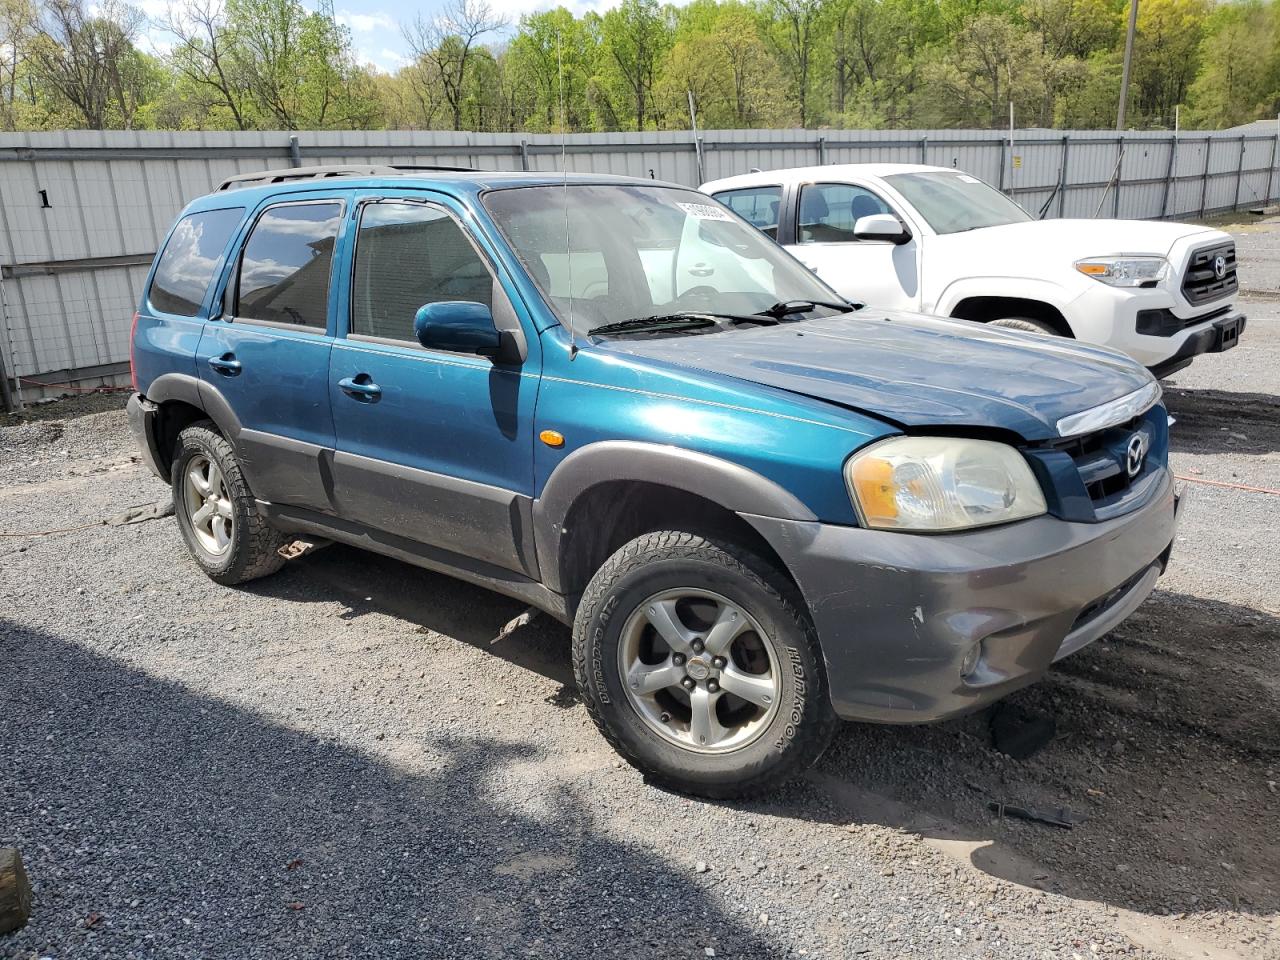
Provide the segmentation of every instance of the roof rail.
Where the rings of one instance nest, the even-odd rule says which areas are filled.
[[[305,180],[338,178],[343,177],[394,176],[421,171],[470,172],[474,168],[458,166],[432,165],[405,165],[399,166],[372,164],[360,165],[322,165],[277,169],[234,175],[223,180],[217,188],[217,192],[261,185],[287,183]]]

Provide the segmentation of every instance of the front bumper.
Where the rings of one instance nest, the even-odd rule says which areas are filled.
[[[752,516],[746,517],[777,550],[803,592],[823,646],[834,709],[843,718],[881,722],[926,722],[973,711],[1041,677],[1052,663],[1111,631],[1147,597],[1166,564],[1174,536],[1177,500],[1169,474],[1144,508],[1102,523],[1072,523],[1045,516],[1001,527],[956,534],[926,536]],[[960,674],[966,657],[980,643],[980,657],[967,675]]]
[[[1205,353],[1220,352],[1236,347],[1247,323],[1247,318],[1238,311],[1233,311],[1199,328],[1191,328],[1172,357],[1150,368],[1154,376],[1159,378],[1166,377],[1190,364],[1195,357]]]
[[[156,444],[157,439],[154,424],[158,411],[157,405],[136,392],[130,396],[127,405],[127,412],[129,425],[144,464],[158,477],[167,481],[169,478],[162,468],[162,459]]]

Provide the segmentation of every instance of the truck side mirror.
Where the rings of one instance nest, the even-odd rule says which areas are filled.
[[[854,236],[860,240],[885,241],[900,245],[907,243],[912,239],[911,231],[894,216],[890,214],[877,214],[860,217],[856,222],[854,228]]]

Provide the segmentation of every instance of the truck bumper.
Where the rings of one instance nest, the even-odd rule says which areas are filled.
[[[1103,523],[1072,523],[1045,516],[1000,527],[958,534],[918,535],[752,516],[745,517],[773,545],[798,582],[820,637],[835,711],[846,719],[900,723],[928,722],[973,711],[1041,677],[1053,662],[1076,651],[1113,629],[1145,600],[1168,561],[1175,530],[1177,501],[1171,476],[1166,475],[1157,494],[1135,512]]]
[[[156,433],[154,429],[154,420],[158,412],[158,406],[136,392],[128,399],[127,410],[129,425],[144,464],[156,475],[167,482],[169,478],[162,468],[162,459],[156,446]]]
[[[1207,324],[1188,331],[1175,352],[1170,358],[1150,368],[1153,375],[1159,378],[1165,377],[1189,365],[1195,357],[1205,353],[1221,352],[1237,346],[1248,319],[1239,311],[1233,311]]]

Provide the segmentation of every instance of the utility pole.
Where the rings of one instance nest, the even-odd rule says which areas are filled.
[[[1124,55],[1121,86],[1117,116],[1116,132],[1121,132],[1125,129],[1126,111],[1131,71],[1132,57],[1138,7],[1138,0],[1130,0],[1130,6]]]

